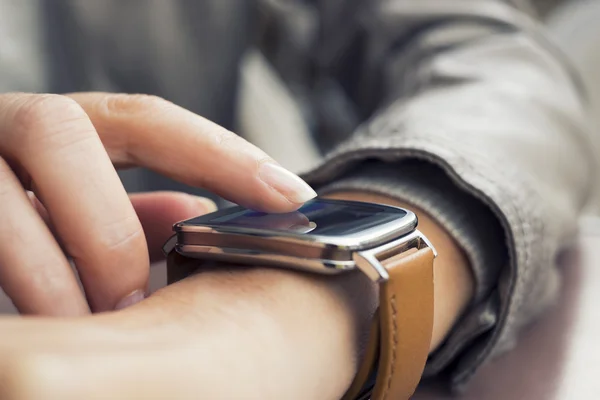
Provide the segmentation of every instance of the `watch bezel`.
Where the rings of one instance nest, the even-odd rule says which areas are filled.
[[[243,210],[243,208],[238,206],[220,210],[199,218],[193,218],[197,223],[193,225],[189,224],[190,219],[176,223],[173,228],[177,236],[177,242],[179,246],[190,244],[192,238],[196,234],[227,235],[258,237],[281,243],[282,247],[286,245],[300,244],[320,248],[327,248],[336,250],[357,251],[372,248],[411,233],[416,229],[418,223],[416,215],[409,210],[388,205],[376,204],[381,207],[405,211],[405,215],[397,219],[356,233],[342,236],[330,236],[316,235],[309,233],[300,234],[266,229],[255,229],[243,227],[233,227],[209,222],[209,220]],[[363,204],[373,204],[363,202],[327,199],[319,199],[319,201],[344,205]],[[198,221],[202,225],[197,225]]]

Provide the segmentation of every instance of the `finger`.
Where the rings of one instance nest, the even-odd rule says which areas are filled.
[[[69,264],[45,223],[31,203],[20,183],[5,161],[0,158],[0,237],[0,285],[21,313],[60,316],[75,316],[89,313],[88,305]]]
[[[69,95],[86,110],[113,160],[117,165],[141,165],[193,186],[203,187],[236,203],[255,209],[276,212],[292,211],[317,194],[298,177],[277,164],[261,150],[229,131],[212,122],[164,100],[150,96],[130,95],[118,95],[102,93],[82,93]]]
[[[68,256],[67,251],[62,240],[56,230],[53,224],[47,209],[41,202],[34,193],[28,190],[26,192],[29,199],[32,205],[44,222],[52,234],[55,240],[59,246],[67,258]]]
[[[34,208],[38,213],[42,219],[46,224],[52,230],[50,217],[46,208],[45,207],[39,200],[35,195],[34,193],[28,190],[27,192],[26,190],[27,197],[29,198],[30,202]]]
[[[77,103],[65,96],[47,95],[7,94],[0,96],[0,154],[5,156],[22,171],[26,172],[33,184],[35,192],[48,211],[52,222],[68,253],[75,262],[90,305],[93,311],[102,311],[114,309],[120,301],[133,292],[137,297],[146,290],[149,271],[148,253],[142,227],[107,153],[87,115]]]
[[[216,204],[210,199],[179,192],[152,192],[148,193],[136,193],[129,196],[133,206],[143,227],[147,242],[151,263],[164,259],[162,248],[165,242],[173,233],[173,225],[177,222],[212,212],[216,210]],[[34,208],[54,235],[55,231],[45,206],[37,198],[33,192],[28,190],[27,194]],[[62,249],[60,238],[55,237]]]
[[[160,260],[164,258],[162,247],[167,239],[174,233],[172,228],[174,223],[208,213],[216,210],[216,205],[209,199],[176,192],[153,192],[151,193],[131,194],[130,198],[143,227],[148,245],[149,254],[152,262]]]

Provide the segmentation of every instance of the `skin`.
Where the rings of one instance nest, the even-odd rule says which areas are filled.
[[[352,380],[360,361],[360,350],[376,305],[376,288],[359,273],[333,277],[325,277],[269,268],[238,268],[224,264],[217,269],[206,270],[195,264],[202,271],[158,291],[144,301],[121,311],[61,320],[37,317],[0,319],[0,398],[12,399],[79,398],[101,399],[160,398],[194,399],[198,398],[299,399],[339,399]],[[410,207],[419,214],[420,228],[436,245],[439,252],[435,265],[436,278],[434,328],[431,351],[439,345],[467,305],[472,292],[473,281],[464,255],[446,232],[418,208]],[[337,198],[364,200],[407,206],[385,197],[364,193],[338,193]],[[154,225],[153,234],[168,237],[169,225]],[[193,209],[172,211],[178,204],[170,198],[171,212],[184,214]]]
[[[23,314],[73,316],[114,309],[128,294],[146,291],[149,269],[148,248],[137,206],[150,198],[130,200],[114,168],[138,166],[146,167],[190,185],[202,187],[240,204],[273,212],[293,211],[301,205],[298,194],[290,192],[290,185],[280,185],[278,191],[259,177],[261,168],[274,161],[259,149],[220,126],[164,100],[151,96],[96,93],[80,93],[67,96],[12,93],[0,95],[0,257],[0,284]],[[86,298],[81,292],[63,249],[73,260],[85,289]],[[291,183],[300,182],[309,192],[304,202],[315,192],[290,172]],[[33,191],[28,197],[23,188]]]
[[[184,194],[168,193],[139,194],[128,198],[105,163],[148,166],[190,184],[200,184],[236,201],[236,194],[211,171],[213,151],[206,151],[207,160],[198,160],[198,153],[207,146],[235,164],[251,152],[245,169],[236,169],[228,179],[239,179],[239,185],[255,184],[258,193],[237,201],[247,205],[256,202],[273,211],[291,211],[299,206],[255,179],[256,168],[266,156],[218,130],[215,125],[155,98],[106,98],[99,94],[82,94],[61,102],[62,107],[43,105],[19,111],[20,104],[55,101],[53,96],[34,99],[22,94],[8,100],[0,95],[0,154],[14,173],[1,175],[0,194],[3,207],[9,201],[18,224],[6,225],[7,215],[0,226],[29,227],[9,237],[19,252],[0,247],[0,281],[17,305],[42,316],[0,317],[0,399],[103,399],[158,398],[339,399],[357,371],[364,337],[377,304],[377,289],[359,272],[330,277],[269,268],[241,268],[228,265],[207,269],[196,263],[190,267],[200,271],[160,290],[144,300],[123,310],[90,314],[88,310],[111,310],[116,300],[147,283],[148,264],[161,256],[157,249],[171,233],[171,223],[210,211],[212,204]],[[436,246],[436,306],[432,350],[440,344],[471,299],[473,282],[464,253],[440,226],[419,209],[374,193],[337,193],[333,197],[408,206],[419,214],[420,228]],[[89,302],[71,286],[74,281],[61,249],[74,253],[79,274],[94,278],[83,281]],[[88,136],[74,138],[62,132],[74,129],[68,124],[86,122]],[[84,231],[69,235],[74,212],[86,221]],[[51,122],[65,107],[87,112],[85,117],[73,115]],[[198,143],[198,149],[185,150],[175,159],[170,153],[182,148],[178,143]],[[228,146],[214,145],[214,135],[226,135]],[[20,138],[47,128],[56,132],[60,133]],[[16,184],[32,188],[37,197],[27,196]],[[39,140],[51,149],[34,159],[26,155],[45,151]],[[98,223],[97,235],[89,235],[86,229]],[[131,224],[129,235],[117,230],[124,224]],[[0,237],[0,243],[7,243],[6,229],[0,229]],[[197,163],[199,170],[192,173],[188,167]],[[87,171],[83,159],[95,168]],[[174,134],[173,144],[163,138]],[[14,117],[23,111],[30,118]],[[37,282],[26,280],[35,275]]]

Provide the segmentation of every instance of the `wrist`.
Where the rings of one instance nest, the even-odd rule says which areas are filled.
[[[165,311],[165,318],[176,320],[197,318],[196,340],[201,343],[222,342],[236,342],[236,347],[220,352],[217,347],[208,347],[199,362],[205,367],[217,368],[229,359],[241,366],[251,364],[252,370],[237,368],[220,381],[212,380],[206,387],[208,396],[210,388],[226,388],[227,398],[251,397],[253,393],[263,398],[340,398],[352,381],[361,359],[360,349],[365,347],[372,316],[377,306],[377,289],[362,273],[351,273],[338,276],[324,276],[292,271],[257,267],[247,268],[220,264],[218,269],[200,268],[199,272],[158,292],[145,302],[145,306],[153,308],[152,301],[160,302],[160,296],[181,296],[181,301],[169,302],[180,306]],[[251,386],[231,385],[231,381],[253,383]],[[148,321],[149,326],[157,321]],[[197,262],[190,260],[197,267]]]
[[[435,283],[434,294],[434,324],[430,352],[435,350],[443,341],[470,302],[474,292],[474,279],[466,255],[458,244],[444,228],[425,212],[417,207],[388,196],[373,193],[356,191],[329,193],[328,198],[372,202],[392,205],[409,209],[417,214],[419,222],[418,228],[432,243],[438,253],[434,266]]]
[[[221,264],[217,270],[203,268],[201,273],[170,287],[174,292],[184,284],[195,286],[194,296],[181,298],[186,303],[194,303],[188,314],[194,316],[202,309],[200,326],[220,330],[215,340],[235,341],[237,346],[227,354],[208,352],[203,358],[202,363],[219,365],[229,357],[243,357],[237,364],[255,366],[251,371],[236,369],[226,378],[228,382],[235,381],[246,382],[248,374],[275,398],[289,398],[291,392],[302,398],[339,398],[352,381],[360,363],[372,316],[378,305],[378,288],[361,273],[351,273],[338,276],[323,276],[266,268],[238,268]],[[420,216],[420,228],[436,246],[440,255],[435,265],[436,279],[435,299],[438,305],[435,310],[433,334],[430,350],[435,349],[442,341],[470,299],[473,285],[466,259],[460,249],[443,229],[424,213],[408,206]],[[342,199],[367,201],[406,206],[393,199],[366,193],[336,193],[330,196]],[[226,387],[242,396],[252,392],[252,388],[211,381],[211,387]],[[252,330],[244,333],[241,327]],[[221,318],[227,323],[218,323]],[[196,340],[203,340],[200,334]]]

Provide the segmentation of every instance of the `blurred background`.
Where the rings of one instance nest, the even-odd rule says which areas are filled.
[[[506,388],[519,384],[513,371],[515,365],[524,365],[517,373],[529,388],[519,393],[537,393],[523,398],[534,399],[554,399],[575,398],[565,395],[567,388],[550,396],[542,395],[549,386],[547,379],[552,379],[556,365],[566,365],[569,360],[562,353],[553,359],[557,352],[547,351],[567,345],[560,337],[569,335],[568,322],[572,324],[571,332],[582,326],[571,322],[571,316],[577,311],[586,315],[584,335],[589,336],[586,341],[571,341],[578,352],[572,351],[570,360],[583,366],[574,370],[573,376],[578,376],[577,384],[583,379],[596,380],[598,369],[588,368],[590,364],[599,364],[600,354],[588,350],[597,348],[597,337],[600,332],[597,303],[597,294],[600,289],[600,275],[596,273],[594,279],[586,281],[584,269],[574,268],[565,280],[564,302],[552,316],[524,337],[520,350],[512,353],[490,369],[483,371],[481,379],[474,384],[474,389],[463,399],[507,399]],[[245,55],[242,64],[240,88],[233,129],[265,151],[287,168],[299,174],[318,162],[322,152],[313,141],[298,104],[278,75],[260,53],[251,51]],[[594,128],[600,135],[600,0],[534,0],[535,10],[541,17],[551,40],[565,53],[580,74],[590,102]],[[35,20],[30,18],[28,6],[42,0],[0,0],[0,36],[22,38],[35,32]],[[185,186],[146,170],[132,169],[119,172],[126,189],[131,192],[154,190],[178,190],[205,195],[219,201],[212,195],[201,190]],[[10,40],[0,47],[0,58],[20,67],[13,70],[25,76],[42,75],[35,69],[44,62],[43,53],[20,55],[18,46],[10,47]],[[594,239],[585,239],[585,247],[600,248],[600,222],[596,217],[583,220],[584,231]],[[591,266],[598,260],[584,253],[562,262],[568,266],[580,264]],[[165,283],[165,267],[157,267],[153,269],[151,287],[155,289]],[[10,301],[0,289],[0,313],[15,313]],[[437,391],[418,397],[424,400],[441,398]],[[40,62],[23,64],[20,60],[21,56]],[[97,5],[101,8],[103,0],[81,0]],[[596,391],[595,396],[578,398],[600,398],[600,394]],[[597,214],[599,204],[590,212]],[[563,373],[563,379],[568,379],[569,373]],[[200,81],[197,86],[204,87],[205,83]],[[11,20],[2,17],[11,14]],[[16,8],[23,9],[22,13],[16,12]],[[61,4],[47,0],[48,4]],[[276,131],[277,135],[264,135]],[[0,81],[0,93],[4,90]],[[31,82],[34,88],[39,82]],[[18,80],[18,76],[8,78]]]
[[[300,173],[316,163],[320,156],[320,152],[312,140],[298,106],[277,74],[259,52],[248,52],[242,65],[239,102],[235,119],[235,130],[269,154],[290,170]],[[535,0],[535,12],[538,13],[546,25],[549,36],[572,61],[575,68],[581,73],[583,86],[587,91],[592,107],[595,129],[600,129],[600,0],[579,0],[571,1],[549,0]],[[159,190],[185,190],[212,196],[192,188],[188,188],[159,176],[151,172],[137,169],[120,172],[122,179],[128,191]],[[600,205],[596,205],[592,213],[597,214]],[[276,135],[264,134],[274,131],[279,133]]]
[[[551,13],[546,15],[545,19],[549,34],[558,45],[570,58],[582,76],[584,85],[589,95],[591,101],[595,126],[596,131],[600,128],[600,0],[580,0],[571,2],[565,2]],[[552,4],[555,0],[550,0],[546,2]]]

